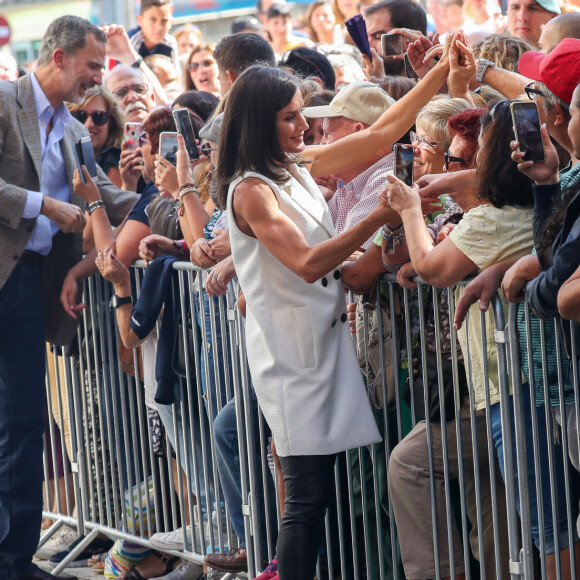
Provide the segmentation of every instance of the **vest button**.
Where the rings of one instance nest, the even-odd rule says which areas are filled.
[[[323,286],[323,287],[327,287],[328,283],[328,281],[326,277],[323,277],[321,281],[321,282]]]
[[[341,274],[339,270],[335,270],[333,275],[335,280],[339,280],[341,278]]]
[[[344,323],[347,321],[348,317],[346,313],[343,313],[341,316],[341,322]]]

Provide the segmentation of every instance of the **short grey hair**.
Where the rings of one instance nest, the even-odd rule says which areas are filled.
[[[83,18],[71,15],[66,15],[56,19],[51,22],[41,42],[38,59],[38,66],[47,66],[51,61],[55,50],[62,49],[67,55],[73,55],[86,46],[87,39],[89,34],[93,34],[98,40],[106,44],[107,38],[104,32],[97,26],[88,20]]]
[[[426,133],[434,140],[441,143],[444,151],[447,151],[451,143],[452,139],[447,127],[448,118],[466,109],[472,108],[471,103],[465,99],[461,98],[445,98],[441,97],[432,100],[420,110],[416,117],[416,126],[421,124]]]
[[[549,112],[549,108],[553,107],[556,103],[560,104],[565,112],[569,112],[570,104],[571,103],[567,103],[562,99],[556,95],[542,82],[536,80],[536,88],[542,92],[544,97],[543,106],[545,112],[548,113]]]

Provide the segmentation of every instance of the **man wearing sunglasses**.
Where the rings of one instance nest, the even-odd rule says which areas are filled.
[[[155,106],[155,96],[144,75],[139,69],[129,66],[123,64],[119,64],[110,71],[105,80],[105,84],[117,100],[123,111],[127,122],[142,122],[148,114],[149,110]]]

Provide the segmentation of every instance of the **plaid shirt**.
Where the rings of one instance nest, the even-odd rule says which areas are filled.
[[[390,153],[348,183],[338,180],[336,193],[328,203],[333,222],[337,233],[338,234],[352,227],[371,213],[378,203],[378,195],[386,183],[386,176],[393,172],[394,154]],[[362,246],[365,250],[372,244],[374,234]]]

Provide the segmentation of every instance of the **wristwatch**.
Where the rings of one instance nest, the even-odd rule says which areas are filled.
[[[138,56],[136,60],[133,64],[129,65],[133,68],[139,68],[141,64],[142,64],[144,60],[142,56]]]
[[[110,302],[110,306],[116,309],[125,304],[133,304],[132,296],[120,297],[115,294],[111,298]]]
[[[478,66],[476,74],[476,80],[479,84],[484,83],[483,79],[488,68],[491,67],[495,67],[494,63],[486,59],[480,58],[478,62]]]

